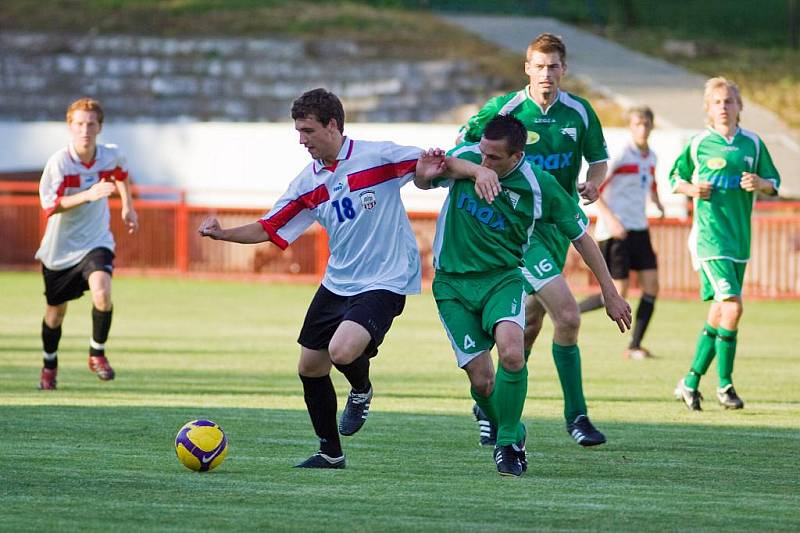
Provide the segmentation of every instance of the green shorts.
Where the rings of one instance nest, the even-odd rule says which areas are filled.
[[[703,301],[713,300],[718,301],[723,301],[732,297],[741,296],[746,266],[746,262],[736,262],[725,259],[717,259],[700,261],[700,294]]]
[[[562,273],[566,260],[567,253],[571,242],[559,232],[556,226],[551,224],[537,223],[534,228],[530,243],[524,259],[526,265],[520,268],[524,278],[525,291],[530,294],[540,291],[544,286]]]
[[[474,275],[436,273],[432,287],[441,320],[456,355],[458,366],[462,368],[473,359],[485,351],[493,349],[494,343],[494,329],[496,324],[502,321],[511,321],[524,329],[525,322],[523,281],[518,268],[514,270]]]

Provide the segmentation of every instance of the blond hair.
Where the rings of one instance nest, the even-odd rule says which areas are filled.
[[[546,54],[556,52],[558,53],[562,65],[566,65],[566,47],[561,37],[551,33],[542,33],[531,42],[528,47],[526,53],[526,60],[529,60],[533,52],[540,52]]]
[[[713,77],[706,81],[704,89],[704,110],[707,116],[707,123],[711,125],[711,119],[708,117],[709,103],[713,91],[721,88],[725,88],[732,93],[738,104],[741,112],[743,108],[743,103],[739,87],[735,82],[731,81],[724,77],[719,76],[717,77]],[[740,115],[737,115],[736,122],[738,124],[740,119]]]
[[[79,111],[96,112],[98,123],[102,125],[104,117],[104,112],[98,100],[86,97],[85,98],[81,98],[73,102],[67,109],[66,118],[67,123],[70,123],[73,115],[75,111]]]

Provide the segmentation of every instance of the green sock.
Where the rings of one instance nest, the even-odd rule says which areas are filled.
[[[495,391],[492,392],[488,397],[480,395],[473,387],[470,391],[472,397],[483,412],[496,427],[497,423],[497,414],[494,403]]]
[[[722,388],[732,384],[732,375],[737,342],[736,338],[737,334],[737,330],[729,330],[719,327],[715,346],[718,357],[718,361],[719,387]]]
[[[552,347],[553,357],[558,373],[564,397],[564,414],[567,421],[571,422],[580,414],[588,414],[582,386],[580,352],[577,345],[563,346],[553,342]]]
[[[697,344],[695,357],[690,371],[684,379],[684,383],[689,389],[696,390],[699,385],[700,379],[706,372],[714,358],[716,353],[715,344],[717,337],[718,330],[706,323],[700,334]]]
[[[509,371],[500,366],[497,372],[495,388],[493,394],[498,420],[497,444],[502,446],[515,443],[520,438],[521,424],[521,418],[527,392],[527,377],[528,373],[526,365],[518,371]]]

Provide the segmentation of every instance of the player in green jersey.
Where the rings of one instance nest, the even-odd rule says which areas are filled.
[[[511,115],[519,119],[527,128],[526,159],[552,174],[567,193],[577,200],[580,194],[588,204],[598,199],[598,187],[606,175],[608,155],[600,123],[590,104],[585,100],[559,89],[561,80],[566,72],[566,47],[559,37],[545,32],[532,41],[527,50],[525,70],[530,82],[526,88],[490,100],[461,130],[461,139],[474,142],[478,140],[487,122],[496,115]],[[607,439],[590,422],[583,392],[580,353],[577,343],[580,321],[580,312],[577,303],[561,273],[570,243],[552,224],[541,223],[536,225],[525,259],[526,290],[531,295],[526,300],[525,348],[527,356],[541,329],[545,312],[550,315],[555,329],[552,352],[564,395],[564,412],[568,433],[582,446],[603,444]],[[481,427],[481,443],[489,444],[493,439],[493,429],[476,408],[474,412]],[[586,182],[577,184],[583,158],[589,163]]]
[[[451,151],[447,164],[450,171],[456,168],[452,160],[480,165],[495,171],[500,180],[501,191],[493,201],[474,195],[470,181],[420,177],[414,181],[421,188],[446,185],[450,190],[438,220],[433,249],[435,273],[433,291],[441,319],[456,354],[458,365],[465,370],[471,383],[472,396],[488,419],[498,427],[495,455],[498,471],[506,475],[520,475],[525,469],[525,430],[520,420],[527,389],[527,369],[524,354],[524,279],[520,268],[536,223],[551,223],[572,242],[598,277],[606,299],[607,312],[623,331],[631,323],[630,308],[617,292],[597,245],[587,233],[587,219],[575,200],[548,174],[525,159],[526,128],[517,118],[500,115],[488,121],[479,144],[465,143]],[[490,353],[496,342],[499,362],[496,377]]]
[[[736,84],[720,76],[706,81],[704,98],[709,128],[692,138],[676,161],[670,174],[673,190],[693,198],[694,210],[689,242],[693,265],[700,273],[701,295],[702,300],[712,300],[706,323],[700,334],[693,363],[688,374],[678,382],[675,392],[676,399],[683,400],[690,410],[700,411],[702,395],[698,391],[699,382],[716,355],[719,376],[718,401],[724,408],[741,409],[745,405],[733,387],[732,376],[738,326],[743,311],[742,290],[745,268],[750,255],[751,217],[755,194],[776,195],[780,184],[780,177],[762,140],[754,133],[739,127],[742,100]]]

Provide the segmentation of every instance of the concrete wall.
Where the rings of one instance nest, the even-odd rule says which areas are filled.
[[[309,155],[300,144],[291,123],[197,123],[145,124],[111,122],[105,125],[98,141],[118,144],[128,157],[129,167],[136,183],[174,186],[186,189],[189,203],[204,205],[259,208],[270,206],[286,188],[288,182],[310,162]],[[42,169],[50,155],[68,143],[69,137],[65,122],[0,122],[0,172]],[[346,124],[345,133],[355,139],[376,140],[391,140],[400,144],[423,147],[452,148],[459,124]],[[667,176],[690,131],[680,130],[655,130],[650,142],[658,156],[657,179],[660,194],[670,216],[681,217],[685,215],[685,196],[671,194]],[[410,185],[402,189],[407,208],[416,211],[438,212],[446,190],[422,191]],[[628,138],[627,129],[604,128],[610,152],[622,149]],[[586,212],[593,213],[593,205]]]
[[[121,121],[172,121],[179,119],[210,121],[286,121],[292,100],[307,89],[324,86],[342,97],[350,121],[375,122],[398,121],[405,122],[460,121],[459,106],[485,100],[497,88],[500,81],[484,74],[471,61],[408,61],[384,59],[352,42],[238,38],[162,38],[138,36],[103,36],[1,32],[0,37],[0,119],[21,120],[61,120],[68,103],[83,95],[101,99],[109,116]]]

